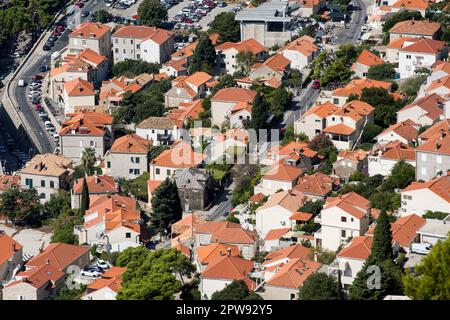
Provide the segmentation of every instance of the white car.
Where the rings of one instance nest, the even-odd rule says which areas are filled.
[[[97,259],[96,265],[101,268],[105,270],[110,268],[110,267],[106,261],[99,259],[98,261]]]
[[[419,254],[423,254],[426,255],[431,251],[432,247],[432,245],[427,243],[413,243],[411,246],[411,252]]]
[[[97,278],[102,276],[102,273],[98,271],[92,270],[82,270],[80,273],[81,275],[89,277],[93,277]]]

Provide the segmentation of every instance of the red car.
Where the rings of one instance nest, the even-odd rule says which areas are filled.
[[[194,21],[188,18],[187,17],[184,21],[185,23],[192,24],[193,22]]]
[[[38,74],[39,75],[34,75],[32,78],[33,81],[38,81],[42,79],[43,77],[42,76]]]
[[[314,81],[313,79],[312,88],[315,89],[320,89],[321,85],[320,87],[320,81],[319,79],[315,79]]]
[[[35,111],[41,111],[43,109],[41,104],[39,103],[35,105]]]
[[[81,9],[83,6],[84,8],[84,3],[80,2],[78,2],[77,1],[76,6]]]
[[[59,24],[56,28],[56,31],[61,32],[63,32],[65,30],[64,26],[60,25]]]

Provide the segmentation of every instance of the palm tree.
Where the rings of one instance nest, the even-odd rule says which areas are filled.
[[[90,148],[85,148],[85,149],[82,154],[81,161],[82,166],[86,169],[86,172],[90,175],[93,173],[91,172],[95,164],[96,160],[95,151],[94,149],[89,147]]]

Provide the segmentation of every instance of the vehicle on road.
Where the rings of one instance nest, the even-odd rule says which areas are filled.
[[[18,84],[19,87],[25,87],[26,85],[26,83],[24,79],[19,79]]]
[[[81,13],[81,17],[88,17],[90,15],[90,11],[84,11]]]
[[[312,88],[315,89],[320,89],[321,85],[320,87],[320,81],[319,79],[315,79],[314,81],[313,79]]]
[[[46,65],[42,66],[39,68],[40,73],[41,72],[46,72],[50,70],[50,67]]]
[[[98,278],[96,277],[101,277],[102,273],[101,272],[89,269],[85,269],[80,272],[80,274],[83,276],[91,277]]]
[[[38,75],[34,75],[32,78],[32,79],[34,82],[42,80],[43,78],[41,75],[37,74]]]
[[[42,49],[45,51],[50,51],[51,50],[51,46],[50,46],[46,44],[45,43]]]
[[[40,104],[36,104],[35,107],[35,111],[38,111],[36,112],[41,111],[43,110],[43,109],[42,105],[39,103]]]
[[[104,270],[107,269],[111,268],[110,267],[106,261],[99,259],[98,261],[97,259],[96,265]]]
[[[419,254],[423,254],[426,255],[431,251],[432,247],[432,245],[427,243],[413,243],[411,246],[411,252]]]

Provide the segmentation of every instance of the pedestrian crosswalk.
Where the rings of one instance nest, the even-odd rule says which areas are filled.
[[[47,56],[51,55],[51,52],[49,51],[44,51],[38,54],[40,56]]]

